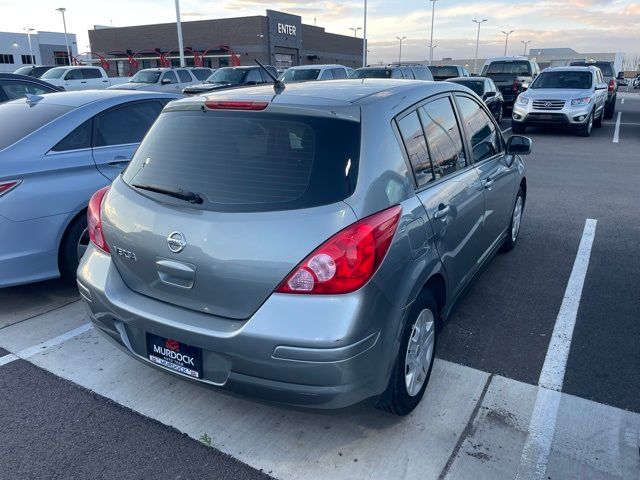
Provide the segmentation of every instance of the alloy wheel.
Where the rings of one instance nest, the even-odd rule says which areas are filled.
[[[518,196],[515,207],[513,212],[512,223],[511,236],[512,242],[515,242],[518,236],[521,223],[523,202],[522,200],[522,196]]]
[[[88,229],[85,228],[79,238],[77,246],[77,256],[78,262],[81,260],[88,247],[90,241]]]
[[[428,309],[424,309],[420,313],[412,327],[405,357],[405,385],[408,395],[413,397],[419,394],[427,378],[430,367],[434,357],[435,335],[435,320],[432,311]]]

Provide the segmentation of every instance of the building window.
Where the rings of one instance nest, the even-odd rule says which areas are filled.
[[[54,51],[53,54],[54,52],[55,65],[70,65],[69,59],[66,51]]]
[[[125,73],[125,61],[119,60],[115,62],[116,64],[116,76],[120,77],[127,76]]]
[[[0,54],[0,64],[14,64],[14,58],[13,54]]]
[[[26,65],[28,64],[32,64],[32,65],[36,63],[35,61],[35,57],[30,55],[21,55],[21,58],[22,64]]]

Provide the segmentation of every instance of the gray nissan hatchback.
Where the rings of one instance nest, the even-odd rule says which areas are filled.
[[[531,140],[517,135],[506,140],[483,102],[464,86],[448,83],[367,79],[293,84],[277,95],[271,86],[234,90],[172,102],[163,110],[126,169],[109,188],[97,191],[90,202],[88,221],[92,243],[78,269],[78,285],[96,328],[130,355],[159,368],[202,383],[301,407],[340,408],[371,398],[380,407],[399,415],[408,414],[422,398],[432,369],[438,329],[469,282],[496,251],[512,249],[516,244],[527,193],[524,164],[519,156],[530,152]]]

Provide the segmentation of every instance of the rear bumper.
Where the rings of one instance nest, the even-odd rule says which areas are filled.
[[[93,323],[97,329],[130,355],[157,368],[147,359],[146,332],[202,348],[203,376],[202,380],[185,379],[258,397],[270,401],[311,408],[342,408],[381,394],[386,387],[394,354],[391,347],[394,342],[384,342],[380,331],[374,329],[351,333],[362,314],[365,297],[357,292],[344,298],[328,297],[312,299],[291,295],[272,295],[250,319],[242,321],[222,318],[174,306],[136,293],[124,284],[110,257],[91,246],[83,259],[78,271],[78,284]],[[383,305],[377,305],[381,315],[392,315]],[[402,319],[403,310],[395,313]],[[317,328],[326,325],[324,333]]]

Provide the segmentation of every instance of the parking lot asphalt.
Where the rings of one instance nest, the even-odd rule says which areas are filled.
[[[640,273],[637,268],[640,251],[640,94],[620,90],[616,115],[588,139],[566,132],[530,128],[526,134],[534,140],[533,154],[526,159],[528,182],[527,202],[518,248],[493,259],[472,285],[442,330],[433,377],[421,406],[402,420],[362,406],[331,414],[297,411],[211,390],[152,369],[127,357],[87,327],[87,317],[73,289],[57,281],[0,290],[0,411],[4,420],[0,440],[7,447],[0,454],[0,478],[149,478],[163,473],[165,478],[260,478],[258,468],[278,478],[515,478],[542,478],[528,475],[529,451],[542,396],[555,406],[544,466],[548,478],[640,478]],[[538,387],[561,307],[564,303],[587,219],[596,220],[595,233],[576,315],[561,392]],[[210,449],[194,440],[209,438]],[[14,362],[7,352],[23,358]]]

